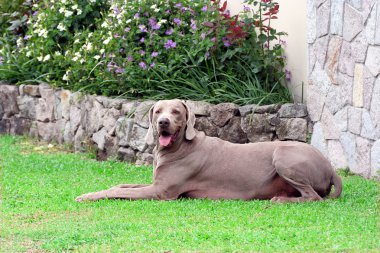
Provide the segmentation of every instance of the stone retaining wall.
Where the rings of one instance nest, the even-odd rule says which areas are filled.
[[[91,145],[96,146],[99,159],[116,157],[125,161],[135,162],[139,164],[149,164],[153,161],[151,153],[154,147],[145,145],[144,138],[148,129],[148,111],[155,101],[130,101],[122,99],[111,99],[106,97],[86,95],[77,92],[73,93],[67,90],[55,90],[46,85],[33,86],[29,85],[15,86],[0,84],[0,133],[6,134],[27,135],[40,138],[47,141],[72,144],[76,151],[81,151]],[[196,128],[203,131],[210,136],[217,136],[225,140],[237,143],[280,140],[289,140],[306,141],[308,132],[308,114],[305,106],[301,104],[293,104],[261,106],[249,105],[240,107],[234,104],[226,103],[214,105],[204,102],[185,101],[196,116]]]
[[[353,172],[368,177],[379,175],[380,165],[380,31],[380,0],[308,0],[308,15],[309,71],[309,79],[307,104],[311,119],[314,124],[312,142],[324,155],[328,157],[335,167],[348,167]]]

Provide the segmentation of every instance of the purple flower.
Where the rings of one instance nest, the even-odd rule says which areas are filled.
[[[32,14],[33,17],[37,15],[38,15],[38,11],[34,11]]]
[[[139,64],[139,67],[145,70],[146,68],[147,70],[147,66],[145,62],[141,61]]]
[[[157,23],[155,19],[153,18],[149,18],[148,22],[149,20],[149,25],[152,26],[153,26]]]
[[[152,52],[151,56],[153,57],[153,58],[158,56],[158,52],[154,52],[156,51]]]
[[[175,24],[180,25],[182,24],[182,20],[178,18],[174,18],[173,21]]]
[[[128,32],[132,29],[130,27],[126,27],[124,30],[124,32]]]
[[[152,28],[153,30],[157,30],[160,29],[161,25],[157,23],[158,24],[153,25]]]
[[[166,14],[170,14],[171,13],[171,9],[170,11],[169,9],[165,11]]]
[[[196,30],[197,29],[196,22],[195,20],[191,19],[191,26],[190,24],[191,29]]]
[[[287,44],[287,42],[283,40],[280,39],[279,41],[280,45],[286,46]]]
[[[147,30],[146,26],[141,24],[141,25],[138,26],[138,27],[140,30],[140,32],[147,32]]]
[[[206,12],[208,10],[208,6],[203,6],[201,10],[201,11]]]
[[[121,36],[120,35],[116,33],[114,36],[114,38],[120,38]]]
[[[115,6],[113,10],[115,15],[117,15],[121,13],[120,9],[119,9],[116,7]]]
[[[24,40],[29,40],[31,36],[27,35],[25,35],[24,38]]]
[[[287,81],[290,81],[292,77],[292,74],[290,70],[286,69],[285,70],[285,77]]]
[[[222,40],[225,47],[227,47],[231,46],[231,44],[229,40],[227,39],[229,38],[223,37]]]
[[[214,43],[216,42],[216,37],[214,37],[210,40]]]
[[[173,40],[169,40],[165,43],[164,48],[166,49],[175,48],[176,46],[176,42],[172,41]]]
[[[173,30],[175,29],[171,28],[165,32],[166,35],[170,35],[175,31]]]
[[[174,6],[177,8],[181,8],[182,6],[182,4],[181,3],[178,3]]]
[[[2,65],[4,61],[4,57],[0,56],[0,65]]]
[[[153,68],[156,64],[153,62],[154,63],[150,64],[150,67]]]
[[[204,34],[203,32],[200,36],[202,40],[204,40],[206,36],[205,32]]]
[[[144,43],[145,39],[143,36],[140,40],[141,43]]]
[[[139,54],[142,56],[145,55],[145,51],[143,50],[139,50]]]
[[[244,10],[243,8],[244,12],[250,12],[251,10],[249,6],[244,6]]]
[[[115,70],[115,73],[119,74],[124,73],[124,69],[119,67],[118,66]]]
[[[127,58],[128,63],[129,62],[132,62],[133,61],[133,57],[129,55]]]
[[[206,58],[209,58],[210,57],[210,53],[208,52],[206,52],[205,55]]]
[[[138,14],[137,12],[134,16],[135,19],[138,19],[140,16],[139,12]]]
[[[110,72],[114,69],[115,65],[111,62],[107,64],[107,68],[109,72]]]

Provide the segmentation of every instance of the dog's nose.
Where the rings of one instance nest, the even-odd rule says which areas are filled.
[[[169,119],[165,118],[161,119],[160,118],[159,123],[158,121],[160,127],[165,128],[169,127],[170,124]]]

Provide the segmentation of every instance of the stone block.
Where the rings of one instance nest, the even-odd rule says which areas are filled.
[[[104,145],[104,149],[101,149],[97,150],[97,158],[102,161],[110,159],[116,159],[118,156],[118,151],[119,147],[118,147],[116,138],[109,135],[106,135],[104,139],[105,140]]]
[[[365,109],[370,110],[372,97],[375,81],[375,79],[370,72],[366,66],[364,66],[363,91],[363,98],[364,102],[363,103]]]
[[[308,113],[310,117],[311,121],[315,122],[320,120],[322,113],[323,108],[325,104],[326,96],[327,95],[322,95],[316,90],[314,85],[310,85],[308,88],[307,97],[308,97],[306,101],[307,105]]]
[[[14,115],[19,113],[19,109],[17,105],[17,98],[19,95],[18,87],[17,86],[9,85],[0,85],[0,104],[2,108],[3,115],[8,118],[13,116]]]
[[[85,124],[87,132],[91,134],[96,132],[100,130],[104,125],[106,121],[104,118],[107,111],[108,110],[103,107],[103,105],[96,100],[93,100],[91,104],[92,104],[88,110],[87,121]],[[115,121],[113,120],[112,119],[111,124],[115,125]],[[108,127],[107,130],[109,130]]]
[[[377,2],[377,10],[376,25],[377,23],[376,27],[374,39],[374,41],[376,45],[380,45],[380,24],[379,26],[380,22],[380,4],[378,0]]]
[[[73,136],[75,136],[75,134],[80,124],[81,120],[81,110],[75,106],[71,106],[70,109],[70,131]]]
[[[223,127],[218,129],[218,135],[221,139],[234,143],[246,143],[248,139],[247,138],[247,134],[242,130],[240,117],[234,117]]]
[[[218,128],[206,117],[197,117],[196,119],[195,126],[194,126],[197,130],[205,132],[206,135],[209,136],[214,137],[218,136]]]
[[[316,56],[316,61],[322,66],[326,65],[325,64],[328,46],[329,40],[329,36],[323,36],[325,37],[318,38],[315,42],[313,46],[314,50],[315,58]]]
[[[119,142],[119,146],[125,146],[123,147],[129,146],[129,141],[131,134],[132,128],[134,124],[134,119],[130,118],[122,117],[116,121],[116,130],[115,128],[116,134],[117,139],[118,137]]]
[[[38,103],[38,99],[30,96],[21,96],[17,97],[17,102],[20,112],[20,117],[34,120],[36,119],[37,112],[36,114],[36,108]]]
[[[344,15],[343,36],[344,39],[349,42],[353,40],[356,36],[357,34],[363,30],[364,26],[364,21],[362,16],[360,12],[348,4],[346,4],[345,7]]]
[[[380,46],[369,46],[368,48],[366,61],[365,64],[368,68],[373,76],[378,76],[380,72]]]
[[[360,135],[365,138],[373,140],[376,140],[376,130],[374,122],[371,117],[368,111],[367,110],[363,110],[362,115],[362,127]]]
[[[347,167],[348,165],[347,159],[346,158],[341,144],[339,140],[329,140],[327,144],[328,149],[329,159],[334,169],[342,169]]]
[[[324,4],[317,8],[316,17],[317,22],[316,33],[317,33],[317,37],[321,37],[327,35],[329,32],[330,11],[330,2],[328,1],[327,0]]]
[[[335,121],[335,119],[334,117],[329,110],[325,107],[322,114],[321,120],[321,124],[323,131],[325,140],[335,140],[339,139],[340,135],[340,132],[338,127]]]
[[[149,126],[149,111],[151,107],[155,104],[155,101],[145,101],[143,102],[142,102],[138,105],[134,114],[134,119],[136,124],[144,128],[148,128]]]
[[[352,52],[350,43],[343,41],[340,56],[338,66],[339,71],[352,77],[354,75],[355,61],[355,60],[352,55]]]
[[[65,119],[65,120],[69,120],[70,118],[70,102],[71,92],[67,90],[63,90],[59,93],[60,103],[58,107],[57,105],[57,112],[59,107],[61,117]]]
[[[380,98],[380,77],[378,77],[375,83],[375,85],[373,89],[371,104],[370,115],[374,122],[374,123],[377,127],[377,130],[376,133],[379,137],[380,133]]]
[[[82,127],[79,127],[76,132],[74,138],[74,148],[76,152],[83,152],[85,151],[85,147],[90,144],[88,143],[87,142],[87,138],[85,134],[85,132]]]
[[[37,121],[38,137],[45,141],[51,142],[49,141],[55,141],[57,136],[57,132],[56,128],[55,123],[49,122],[43,122]]]
[[[311,145],[315,147],[317,149],[326,157],[328,157],[327,143],[325,139],[321,124],[320,122],[316,122],[318,123],[314,124],[312,137],[311,140]]]
[[[108,134],[107,130],[103,128],[101,130],[93,134],[92,139],[93,142],[97,144],[97,148],[100,150],[104,150],[105,147],[106,137]]]
[[[344,132],[346,133],[342,133],[340,137],[340,142],[341,144],[350,169],[351,170],[357,166],[356,161],[356,139],[355,141],[356,136],[355,135],[348,132]]]
[[[355,135],[360,135],[361,130],[362,114],[362,109],[353,107],[349,107],[348,110],[348,130],[352,133],[357,134]]]
[[[238,112],[238,107],[236,104],[230,103],[220,103],[222,104],[215,105],[210,108],[210,118],[213,123],[218,126],[221,127],[225,126],[231,118],[237,115],[239,111]]]
[[[250,114],[245,117],[241,117],[241,127],[243,131],[247,134],[247,137],[250,142],[269,141],[270,141],[274,138],[275,127],[271,125],[266,114]]]
[[[374,45],[375,43],[376,26],[377,22],[377,5],[374,6],[374,7],[370,9],[370,14],[366,22],[366,26],[365,27],[364,32],[366,39],[370,45]],[[371,1],[372,3],[373,5],[373,1]]]
[[[378,141],[375,141],[371,149],[371,175],[372,177],[377,176],[375,177],[380,177],[380,140],[376,140]]]
[[[333,84],[338,84],[338,61],[340,57],[340,54],[343,41],[341,37],[337,36],[333,36],[330,40],[328,46],[328,50],[327,50],[323,51],[326,52],[327,51],[326,70],[326,72],[330,80]]]
[[[95,100],[102,104],[104,108],[108,108],[109,109],[113,108],[117,110],[121,110],[123,104],[127,102],[125,99],[116,99],[110,98],[103,96],[97,96],[96,95]]]
[[[9,133],[13,135],[27,135],[29,134],[32,123],[33,122],[29,119],[13,117],[13,118],[10,119],[10,124]]]
[[[39,86],[37,85],[20,85],[19,89],[21,97],[22,96],[26,96],[37,97],[41,97],[41,95],[39,91]]]
[[[129,145],[132,149],[137,150],[141,152],[143,152],[147,149],[147,145],[145,142],[145,137],[148,131],[146,128],[141,127],[138,125],[134,124],[131,131],[129,139]]]
[[[10,132],[10,120],[8,119],[1,119],[0,122],[0,134],[9,134]]]
[[[276,130],[276,133],[280,141],[281,140],[292,140],[306,142],[307,134],[307,121],[306,119],[298,118],[292,118],[288,119],[281,119],[281,123],[280,124]]]
[[[120,147],[118,150],[118,158],[123,161],[133,163],[136,161],[136,152],[130,148],[128,148]]]
[[[307,43],[311,44],[314,43],[315,40],[317,36],[317,9],[314,4],[314,0],[307,0],[307,20],[308,18],[307,27],[307,35],[306,33],[307,39]]]
[[[356,64],[355,67],[354,76],[353,95],[353,106],[358,107],[363,107],[364,103],[364,99],[363,101],[364,95],[364,65],[360,64]]]
[[[348,129],[348,106],[347,106],[335,113],[334,118],[334,120],[339,131],[342,132],[346,132]]]
[[[129,102],[124,102],[121,107],[121,115],[124,115],[129,116],[134,114],[138,105],[139,105],[139,102],[135,101],[131,101]]]
[[[356,63],[364,63],[366,57],[368,46],[368,42],[364,32],[361,32],[353,41],[351,44],[351,54]]]
[[[339,85],[332,85],[329,90],[329,92],[327,95],[325,104],[328,108],[331,113],[334,114],[343,108],[347,105],[352,104],[352,97],[353,81],[353,77],[348,76],[340,73],[339,78]]]
[[[39,98],[36,107],[36,118],[38,121],[45,122],[52,122],[55,120],[54,113],[54,103],[52,103],[43,98]]]
[[[316,93],[317,91],[319,95],[318,97],[326,96],[328,93],[331,87],[332,82],[331,82],[329,77],[324,69],[322,69],[321,65],[317,62],[315,65],[314,70],[311,74],[309,78],[309,87],[314,86],[313,88]]]
[[[299,103],[291,104],[293,103],[289,103],[282,105],[278,112],[280,118],[291,118],[306,117],[308,114],[306,106],[303,104]]]
[[[115,108],[111,108],[106,111],[102,120],[104,128],[108,131],[112,131],[110,130],[115,127],[116,122],[120,116],[120,111]]]
[[[192,112],[197,116],[210,116],[210,110],[212,106],[212,104],[206,102],[200,101],[196,101],[186,100],[185,103]]]
[[[344,4],[344,0],[335,0],[331,1],[331,13],[330,32],[332,34],[342,36],[343,32],[343,24]]]
[[[356,153],[357,151],[356,158],[356,166],[350,168],[351,171],[364,177],[369,178],[369,177],[371,173],[371,161],[370,157],[372,145],[371,141],[368,140],[361,137],[357,137],[356,140]]]

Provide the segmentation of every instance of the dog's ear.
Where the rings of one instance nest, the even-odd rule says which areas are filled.
[[[150,108],[149,113],[149,126],[148,131],[145,137],[145,142],[149,145],[155,144],[154,143],[154,130],[153,121],[153,115],[154,105]]]
[[[186,109],[187,113],[187,121],[186,128],[185,137],[187,140],[191,140],[195,137],[196,133],[194,126],[195,124],[195,115],[186,104],[183,100],[182,102]]]

